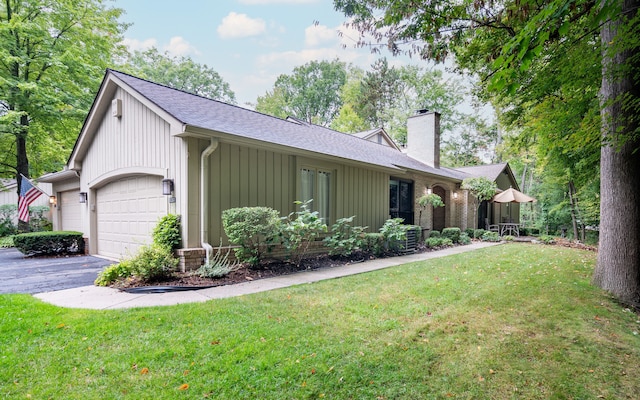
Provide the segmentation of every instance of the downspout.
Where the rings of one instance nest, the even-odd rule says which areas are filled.
[[[200,189],[201,197],[200,195],[201,225],[201,246],[205,249],[206,257],[206,263],[208,264],[210,259],[210,255],[213,248],[209,243],[208,233],[209,213],[209,197],[208,195],[209,191],[207,185],[209,178],[209,157],[217,148],[219,143],[217,138],[211,138],[211,141],[209,145],[202,153],[200,163],[201,167],[200,176]]]

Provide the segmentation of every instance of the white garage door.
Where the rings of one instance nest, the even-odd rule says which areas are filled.
[[[120,259],[135,254],[141,245],[151,243],[151,234],[160,217],[166,214],[167,206],[166,197],[162,195],[161,177],[149,176],[139,176],[127,178],[112,182],[97,190],[96,196],[97,236],[97,253],[106,257]]]
[[[58,205],[60,214],[60,230],[71,231],[77,231],[82,232],[82,226],[80,217],[81,203],[79,203],[79,190],[72,190],[72,191],[59,192],[59,198]]]

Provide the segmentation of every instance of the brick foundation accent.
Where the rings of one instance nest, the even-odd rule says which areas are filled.
[[[206,256],[204,248],[184,248],[182,249],[178,249],[176,252],[179,259],[179,268],[181,272],[184,272],[197,269],[203,264]]]
[[[197,269],[204,264],[206,257],[205,248],[184,248],[176,250],[176,254],[179,259],[179,268],[181,272],[191,271]],[[316,241],[311,243],[307,252],[306,256],[311,257],[315,255],[328,253],[328,248],[325,247],[322,241]],[[283,258],[287,255],[285,249],[281,246],[275,246],[270,253],[265,251],[264,255],[264,259],[279,258]],[[234,246],[224,246],[222,247],[214,247],[212,252],[220,251],[225,252],[229,251],[228,258],[229,262],[235,262],[235,257]]]

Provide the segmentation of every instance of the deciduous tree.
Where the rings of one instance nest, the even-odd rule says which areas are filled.
[[[124,27],[118,20],[122,10],[109,7],[101,0],[4,0],[0,5],[0,147],[2,154],[0,175],[9,176],[39,174],[48,170],[57,170],[64,164],[82,124],[105,70],[120,50],[121,33]],[[37,161],[30,164],[30,159]]]
[[[337,60],[332,61],[312,61],[302,66],[296,67],[291,75],[282,74],[277,78],[273,90],[257,98],[256,110],[262,112],[281,117],[292,116],[307,122],[325,126],[329,126],[333,120],[338,114],[342,105],[342,100],[338,94],[345,83],[347,78],[347,65]]]
[[[601,75],[600,94],[602,115],[601,128],[604,144],[601,151],[601,237],[598,266],[593,281],[627,303],[640,305],[640,232],[633,227],[640,226],[640,208],[637,188],[640,175],[640,159],[636,154],[640,147],[639,118],[640,112],[640,89],[638,0],[595,1],[591,0],[512,0],[497,2],[487,0],[459,1],[444,0],[418,4],[410,0],[334,0],[336,7],[352,18],[353,25],[364,34],[372,34],[378,45],[385,44],[394,53],[406,51],[426,59],[442,60],[449,55],[455,55],[460,70],[476,74],[480,77],[485,98],[496,101],[510,119],[521,123],[527,118],[526,111],[555,95],[558,88],[567,89],[557,72],[564,66],[572,66],[570,58],[601,56],[602,63],[599,67]],[[584,113],[584,122],[588,123],[593,112]],[[578,76],[583,72],[578,66],[573,72]]]
[[[139,77],[177,89],[208,98],[232,104],[236,103],[235,94],[230,87],[215,70],[204,64],[197,63],[189,57],[182,57],[172,56],[167,53],[160,53],[155,47],[145,51],[136,51],[130,54],[124,66],[123,70]]]

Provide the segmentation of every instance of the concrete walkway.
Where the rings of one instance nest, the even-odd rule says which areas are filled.
[[[88,286],[36,294],[35,297],[45,302],[62,307],[90,309],[113,309],[172,305],[196,302],[203,302],[213,299],[227,298],[272,290],[302,284],[310,283],[373,271],[412,262],[437,258],[471,251],[500,244],[485,242],[475,242],[469,245],[453,247],[437,251],[407,255],[403,256],[377,259],[360,263],[331,268],[322,269],[263,279],[237,284],[190,291],[159,293],[129,293],[106,287]]]

